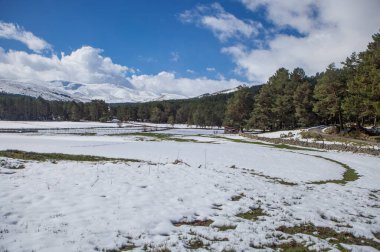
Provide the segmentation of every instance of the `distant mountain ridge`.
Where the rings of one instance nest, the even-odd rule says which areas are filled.
[[[203,94],[197,97],[201,98],[204,97],[217,95],[222,94],[227,94],[235,92],[243,88],[248,87],[245,85],[240,85],[236,87],[235,88],[227,89],[215,92],[210,94],[210,93]]]
[[[0,79],[0,93],[4,93],[24,95],[34,97],[41,97],[46,100],[75,101],[88,102],[95,99],[103,100],[108,103],[124,103],[129,102],[133,103],[155,101],[182,99],[194,98],[177,94],[163,93],[158,94],[151,92],[137,90],[121,85],[107,83],[97,84],[90,84],[75,82],[61,80],[47,81],[25,80],[18,80]],[[226,94],[234,92],[246,86],[239,86],[234,88],[223,90],[209,94],[209,93],[194,97],[199,98],[221,94]]]
[[[19,80],[0,79],[0,92],[13,94],[17,94],[35,97],[41,97],[47,100],[74,101],[78,101],[87,102],[94,99],[100,99],[110,103],[135,102],[143,102],[160,100],[179,99],[186,99],[190,97],[174,94],[165,93],[157,94],[147,91],[141,91],[133,89],[120,85],[106,83],[100,84],[90,84],[58,80],[52,81]]]

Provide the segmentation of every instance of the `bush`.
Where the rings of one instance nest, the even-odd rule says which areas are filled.
[[[318,141],[322,141],[323,140],[323,136],[320,134],[315,132],[307,131],[301,131],[301,133],[300,133],[302,137],[302,138],[307,139],[314,139]]]

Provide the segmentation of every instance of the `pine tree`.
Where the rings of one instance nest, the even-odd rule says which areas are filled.
[[[317,84],[314,91],[314,98],[317,100],[314,104],[313,111],[315,112],[323,118],[327,118],[331,120],[338,120],[340,129],[343,130],[342,105],[343,100],[346,94],[347,85],[342,79],[342,75],[340,70],[336,69],[334,64],[330,64],[323,75],[322,73],[320,77],[317,81]]]
[[[377,125],[377,118],[380,117],[380,34],[378,33],[373,36],[373,41],[368,46],[366,51],[359,54],[358,58],[351,59],[355,56],[348,58],[344,64],[344,71],[351,73],[348,77],[348,94],[344,102],[344,109],[346,114],[356,121],[357,126],[360,127],[362,122],[367,118],[373,120],[373,124]]]
[[[224,121],[224,125],[230,127],[234,127],[242,131],[247,124],[249,117],[253,104],[253,99],[252,94],[248,88],[244,87],[239,90],[228,100],[225,115]]]
[[[272,112],[273,96],[269,87],[269,86],[265,85],[260,91],[260,92],[257,96],[256,95],[254,108],[251,114],[251,119],[250,117],[249,124],[250,128],[260,129],[266,131],[264,130],[270,129],[268,130],[273,130],[273,114]]]
[[[304,127],[312,125],[315,121],[316,117],[312,110],[313,108],[313,99],[312,97],[313,93],[312,88],[310,84],[306,82],[300,84],[296,89],[293,96],[293,100],[295,109],[295,117],[297,121],[297,125],[301,127]]]

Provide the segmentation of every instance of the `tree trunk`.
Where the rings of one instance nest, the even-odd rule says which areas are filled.
[[[339,119],[339,123],[340,131],[344,130],[343,129],[343,127],[342,114],[341,109],[339,109],[338,114]]]

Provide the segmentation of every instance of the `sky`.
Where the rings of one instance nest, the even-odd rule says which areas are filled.
[[[110,83],[158,93],[171,93],[193,96],[243,85],[255,85],[265,83],[278,68],[283,67],[291,70],[301,66],[309,76],[322,71],[331,63],[338,64],[353,52],[364,51],[374,33],[380,32],[380,0],[227,0],[223,1],[165,0],[160,1],[134,0],[125,1],[121,0],[106,1],[94,0],[28,0],[0,0],[0,78],[24,80],[28,79],[48,81],[53,80],[63,80],[88,83]]]

